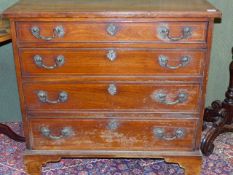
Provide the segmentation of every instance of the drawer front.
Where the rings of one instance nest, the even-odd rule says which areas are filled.
[[[39,150],[73,150],[129,150],[182,150],[182,151],[186,150],[190,151],[194,149],[196,126],[197,128],[197,120],[191,119],[176,120],[174,119],[152,120],[129,120],[125,119],[123,120],[115,118],[109,119],[69,119],[65,118],[59,119],[53,119],[49,118],[47,119],[31,119],[29,124],[30,134],[31,148]]]
[[[110,48],[108,49],[20,49],[20,54],[23,76],[56,76],[59,74],[92,75],[97,75],[101,76],[112,75],[157,75],[161,76],[166,75],[202,75],[202,66],[205,59],[205,51],[198,50],[194,51],[186,50],[149,50],[121,49],[116,49]]]
[[[123,21],[119,22],[64,22],[17,22],[16,26],[17,28],[17,32],[18,40],[24,42],[110,42],[118,41],[121,42],[159,42],[174,43],[178,42],[185,43],[201,43],[206,42],[206,38],[207,24],[206,22],[152,22],[148,23],[142,22],[127,22]]]
[[[180,85],[176,84],[148,83],[143,82],[141,83],[116,83],[82,83],[64,84],[52,83],[25,83],[23,88],[26,104],[28,110],[44,110],[48,111],[52,110],[96,110],[133,111],[171,111],[198,112],[198,103],[200,98],[199,85],[195,84],[187,85],[188,84]]]

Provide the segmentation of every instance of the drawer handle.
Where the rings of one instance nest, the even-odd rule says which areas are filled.
[[[110,24],[108,25],[106,30],[109,35],[113,36],[117,33],[118,29],[118,27],[114,24]]]
[[[34,61],[35,63],[38,67],[50,70],[54,69],[58,67],[62,67],[60,66],[64,65],[65,61],[65,59],[63,55],[61,55],[57,56],[55,60],[55,64],[52,66],[48,66],[43,63],[43,58],[39,55],[35,55],[34,57]]]
[[[108,93],[113,96],[117,94],[117,88],[115,84],[110,84],[108,88]]]
[[[46,37],[41,35],[40,32],[40,28],[37,26],[33,26],[31,29],[31,31],[32,35],[39,39],[40,39],[44,40],[49,41],[55,38],[60,38],[64,36],[65,32],[63,27],[62,26],[58,26],[53,29],[53,36]]]
[[[72,128],[68,127],[64,127],[60,132],[60,135],[59,136],[55,136],[51,134],[51,130],[47,127],[41,127],[40,130],[41,134],[46,137],[53,140],[59,140],[64,138],[69,137],[73,135],[73,131]]]
[[[68,99],[68,93],[64,91],[60,92],[58,96],[58,100],[53,101],[48,99],[48,93],[46,91],[40,90],[37,94],[37,95],[39,99],[42,103],[47,103],[52,104],[63,103],[67,101]]]
[[[162,139],[168,141],[174,140],[176,139],[180,139],[184,137],[185,135],[185,129],[183,129],[179,128],[175,130],[172,134],[166,134],[165,129],[163,128],[154,128],[153,131],[154,136],[160,139]]]
[[[190,38],[192,34],[192,30],[191,27],[183,27],[182,30],[182,35],[179,37],[171,37],[170,34],[170,29],[164,26],[161,26],[159,29],[159,34],[161,38],[165,39],[169,39],[171,41],[178,41],[189,38],[189,36]]]
[[[176,100],[174,101],[168,101],[167,98],[168,95],[167,94],[162,92],[158,92],[158,93],[153,94],[153,96],[152,96],[154,100],[160,103],[162,103],[168,105],[173,105],[181,103],[185,103],[183,102],[187,101],[188,95],[187,93],[179,93]]]
[[[109,50],[107,54],[107,58],[111,61],[113,61],[117,58],[117,54],[116,51],[111,49],[112,50]]]
[[[160,55],[158,59],[159,61],[160,66],[163,67],[170,69],[173,69],[174,70],[185,66],[188,65],[191,59],[189,56],[185,56],[181,57],[180,62],[177,66],[172,66],[168,64],[168,58],[166,56],[162,55]]]

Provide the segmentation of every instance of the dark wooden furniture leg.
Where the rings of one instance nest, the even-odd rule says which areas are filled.
[[[229,132],[233,132],[233,81],[233,60],[230,65],[230,80],[228,89],[226,93],[225,94],[225,100],[222,102],[218,100],[214,101],[211,106],[205,109],[204,118],[204,122],[212,122],[213,124],[212,128],[208,131],[206,135],[203,139],[201,145],[201,149],[203,154],[208,156],[209,155],[213,152],[214,146],[213,141],[214,143],[215,138],[222,133]],[[233,47],[232,49],[232,56],[233,54]],[[206,128],[204,125],[204,129]]]
[[[11,128],[6,125],[0,123],[0,134],[3,134],[16,141],[20,142],[24,142],[25,140],[25,138],[16,134],[15,132],[11,130]]]

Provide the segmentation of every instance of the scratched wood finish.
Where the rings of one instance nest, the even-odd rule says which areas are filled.
[[[109,84],[103,83],[81,83],[73,84],[45,83],[41,84],[37,83],[30,83],[24,84],[24,94],[26,105],[28,110],[47,110],[51,111],[56,110],[56,111],[63,110],[97,110],[130,111],[162,111],[160,112],[170,111],[197,112],[199,108],[198,109],[198,104],[200,97],[200,87],[194,84],[182,85],[180,84],[174,85],[160,83],[154,84],[143,83],[139,84],[135,83],[134,84],[120,83],[115,82],[114,84],[116,88],[116,94],[112,95],[108,92]],[[48,99],[54,101],[58,100],[59,93],[63,91],[67,92],[68,96],[68,100],[57,104],[44,103],[40,101],[37,94],[40,90],[46,91],[48,95]],[[167,94],[167,98],[165,100],[169,102],[173,102],[178,100],[178,96],[181,92],[187,94],[187,100],[176,104],[170,105],[165,104],[156,100],[156,94],[163,93]]]
[[[16,69],[23,121],[27,147],[24,158],[27,169],[29,174],[39,175],[41,171],[41,165],[51,161],[58,161],[63,157],[97,157],[118,158],[123,157],[136,158],[164,158],[168,161],[179,163],[185,170],[186,175],[200,175],[201,163],[201,155],[199,151],[202,121],[208,72],[214,18],[222,16],[220,12],[205,0],[159,0],[155,1],[149,0],[109,0],[97,1],[71,0],[67,1],[61,0],[54,1],[50,0],[23,0],[4,12],[5,16],[10,17]],[[170,138],[176,129],[184,127],[187,131],[187,135],[179,140],[162,141],[155,138],[152,131],[153,127],[163,127]],[[173,105],[160,104],[154,100],[152,94],[161,90],[169,94],[166,99],[170,102],[177,100],[177,93],[185,90],[189,94],[186,102]],[[176,70],[170,70],[160,67],[157,58],[161,53],[169,58],[168,65],[177,65],[182,54],[188,54],[193,57],[189,64]],[[40,130],[41,125],[50,129],[51,134],[59,136],[62,127],[71,126],[75,130],[73,137],[63,138],[53,141],[41,135]],[[43,63],[52,66],[57,55],[63,54],[65,58],[65,64],[53,70],[44,70],[35,65],[32,57],[36,54],[43,56]],[[68,91],[68,101],[56,104],[46,104],[39,101],[37,94],[38,90],[47,90],[49,100],[56,100],[60,91]],[[31,32],[31,27],[36,26],[40,27],[40,34],[44,36],[53,36],[54,26],[63,25],[65,36],[47,41],[34,37]],[[158,35],[158,29],[161,25],[169,28],[169,36],[180,41],[173,41]],[[118,57],[113,61],[107,60],[106,53],[110,49],[115,49]],[[108,124],[114,119],[119,122],[116,129],[109,134]],[[106,28],[113,23],[117,29],[116,35],[110,36]],[[183,27],[191,27],[191,35],[182,39]],[[108,90],[109,84],[116,84],[116,94],[109,94]],[[100,139],[101,133],[105,133],[106,138]],[[129,138],[136,138],[136,142],[131,142]],[[110,142],[109,137],[116,137]],[[95,134],[91,128],[95,129]]]
[[[147,151],[156,150],[173,150],[192,151],[194,147],[195,128],[197,124],[197,120],[192,119],[188,120],[187,119],[181,120],[168,119],[154,120],[137,120],[117,119],[113,118],[108,120],[104,119],[71,119],[61,118],[59,119],[31,119],[29,125],[31,129],[30,131],[32,140],[32,149],[39,150],[48,150],[46,149],[55,150],[88,150],[86,149],[95,150],[149,150]],[[70,127],[72,131],[72,135],[58,140],[54,140],[43,135],[40,131],[41,127],[46,127],[50,129],[53,136],[59,136],[62,129],[66,127]],[[156,128],[161,128],[165,130],[165,137],[172,139],[170,140],[165,140],[157,136],[152,132]],[[183,129],[185,135],[181,138],[176,138],[174,137],[176,129]],[[115,122],[114,128],[110,128],[110,125]]]
[[[64,21],[56,22],[20,22],[16,23],[17,29],[18,40],[22,42],[43,42],[43,40],[34,37],[31,32],[31,28],[35,26],[40,27],[40,34],[43,36],[53,36],[54,28],[58,26],[62,26],[65,33],[63,37],[58,37],[49,42],[117,42],[115,41],[122,42],[169,42],[169,40],[160,36],[159,31],[159,27],[166,26],[170,31],[170,36],[175,37],[179,37],[183,35],[182,31],[184,27],[189,27],[192,29],[192,33],[190,37],[189,37],[177,42],[190,43],[202,43],[206,41],[206,33],[207,23],[203,22],[161,22],[147,23],[143,22],[139,23],[133,22],[123,22],[125,21],[117,22],[113,22],[110,20],[107,22],[87,22],[62,22]],[[114,35],[110,35],[107,31],[107,29],[111,24],[116,26],[116,32]]]
[[[126,75],[130,76],[137,75],[145,75],[170,76],[168,75],[177,76],[183,76],[187,75],[198,76],[202,76],[203,72],[203,65],[205,61],[205,50],[165,50],[143,49],[123,49],[115,48],[97,49],[99,48],[91,49],[24,49],[24,48],[20,50],[20,56],[23,76],[44,76],[71,75],[96,75],[100,76],[113,75]],[[61,55],[64,56],[64,64],[53,69],[48,70],[48,69],[36,65],[34,58],[38,54],[43,60],[43,64],[47,66],[55,66],[57,57]],[[160,61],[159,62],[161,56],[168,58],[168,67],[161,66]],[[183,57],[188,57],[189,59],[188,63],[183,66],[179,66]],[[115,52],[114,60],[110,60],[108,54],[112,51]],[[175,69],[168,68],[169,66],[178,67]]]

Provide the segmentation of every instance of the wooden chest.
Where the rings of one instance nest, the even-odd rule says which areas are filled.
[[[49,162],[59,161],[62,157],[98,157],[117,158],[121,157],[132,158],[163,158],[169,162],[179,163],[184,168],[187,175],[200,175],[201,159],[201,154],[199,150],[208,71],[214,18],[221,16],[220,12],[204,0],[104,0],[100,1],[96,0],[87,1],[83,0],[23,0],[7,10],[4,15],[10,17],[16,69],[27,149],[24,156],[25,163],[29,174],[40,174],[40,166]]]

